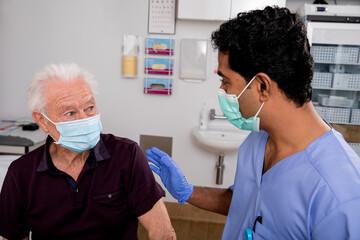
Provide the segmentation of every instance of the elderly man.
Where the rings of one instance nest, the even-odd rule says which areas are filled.
[[[31,83],[27,93],[29,105],[32,111],[32,115],[43,131],[49,134],[45,145],[21,157],[12,163],[6,176],[0,196],[0,235],[9,239],[27,239],[31,230],[33,239],[137,239],[137,228],[139,220],[148,232],[149,239],[175,239],[176,237],[162,199],[164,192],[156,182],[145,157],[135,142],[109,134],[100,134],[102,130],[99,113],[95,101],[96,83],[91,75],[74,64],[64,65],[48,65],[35,76]]]

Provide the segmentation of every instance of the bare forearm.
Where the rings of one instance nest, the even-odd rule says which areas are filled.
[[[152,240],[154,239],[159,240],[176,240],[176,234],[171,224],[171,222],[164,203],[161,198],[153,207],[152,209],[138,218],[141,223],[145,228],[148,232],[149,239]]]
[[[194,189],[192,194],[187,202],[197,207],[210,211],[225,215],[227,215],[229,210],[232,197],[232,191],[228,189],[213,188],[203,187],[195,187],[194,185]]]

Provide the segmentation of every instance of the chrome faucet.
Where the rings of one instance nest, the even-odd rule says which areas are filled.
[[[227,118],[223,115],[216,115],[215,113],[215,109],[210,109],[210,116],[209,114],[210,120],[221,119],[225,119]]]

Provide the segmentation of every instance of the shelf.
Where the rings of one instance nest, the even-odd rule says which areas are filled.
[[[340,124],[347,125],[356,126],[360,126],[360,124],[349,123],[343,122],[330,122],[328,121],[329,124]]]
[[[343,88],[345,89],[337,88],[333,88],[317,87],[313,87],[313,89],[316,89],[329,90],[345,91],[359,92],[360,90],[360,89],[349,89],[347,88],[348,89]]]
[[[344,107],[330,106],[321,105],[321,104],[317,102],[313,102],[314,106],[316,107],[331,108],[347,109],[353,110],[352,109],[358,110],[357,109],[357,108],[348,107]],[[343,123],[343,121],[339,121],[341,122],[335,122],[338,123]]]
[[[315,64],[326,64],[341,65],[353,65],[360,66],[360,63],[340,63],[328,62],[324,62],[314,61]]]

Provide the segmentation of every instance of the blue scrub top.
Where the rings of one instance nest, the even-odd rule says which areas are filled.
[[[338,240],[343,239],[360,239],[360,158],[345,141],[340,133],[332,129],[314,141],[304,150],[282,160],[262,175],[264,155],[268,134],[264,131],[252,132],[240,147],[238,157],[237,168],[234,185],[229,188],[234,192],[222,239],[244,239],[245,229],[250,227],[253,231],[253,239],[279,240],[300,239]],[[261,222],[257,221],[254,232],[254,225],[255,219],[260,216]]]

